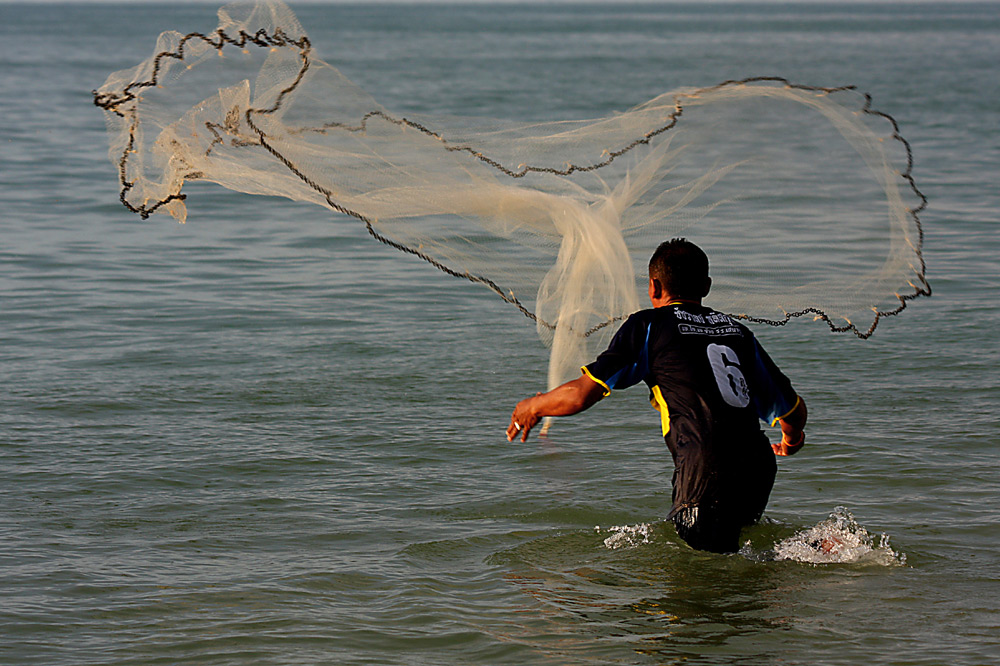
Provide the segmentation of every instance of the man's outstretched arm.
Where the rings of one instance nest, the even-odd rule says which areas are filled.
[[[546,393],[539,393],[518,403],[514,410],[506,432],[508,441],[513,441],[519,432],[522,442],[526,441],[530,430],[545,416],[567,416],[583,411],[597,402],[604,396],[605,388],[585,375],[565,383]]]

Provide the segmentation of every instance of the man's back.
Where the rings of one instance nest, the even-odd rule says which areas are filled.
[[[651,403],[660,410],[663,435],[689,421],[708,438],[716,432],[734,435],[758,432],[760,418],[770,422],[790,411],[795,405],[796,395],[790,383],[760,346],[749,330],[726,315],[697,304],[680,301],[635,313],[622,325],[607,350],[584,370],[610,390],[626,388],[644,380],[651,389]]]
[[[692,511],[715,512],[726,522],[745,524],[755,521],[764,510],[776,470],[772,448],[760,429],[760,419],[771,421],[794,409],[797,397],[790,384],[746,327],[723,314],[695,303],[680,301],[635,313],[622,325],[609,347],[585,372],[609,390],[625,388],[643,380],[650,387],[650,401],[660,413],[662,432],[674,462],[672,517]]]

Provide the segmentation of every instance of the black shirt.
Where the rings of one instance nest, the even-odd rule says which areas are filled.
[[[679,302],[638,312],[629,317],[615,335],[607,350],[582,371],[604,387],[608,395],[611,390],[626,388],[644,380],[649,387],[651,404],[660,411],[662,431],[675,462],[674,489],[674,509],[726,500],[740,501],[738,496],[758,471],[765,476],[770,469],[767,493],[773,480],[774,456],[760,426],[760,419],[773,423],[793,411],[799,400],[787,377],[775,365],[748,328],[725,315],[695,303]]]

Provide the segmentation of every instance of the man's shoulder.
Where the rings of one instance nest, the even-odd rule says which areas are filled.
[[[655,318],[663,308],[646,308],[633,313],[626,318],[626,322],[648,322]]]

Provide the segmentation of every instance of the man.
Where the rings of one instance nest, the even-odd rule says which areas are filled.
[[[571,415],[585,410],[616,389],[623,389],[644,380],[649,387],[651,404],[660,412],[662,432],[674,460],[673,505],[669,515],[679,535],[693,548],[717,552],[736,552],[741,528],[760,520],[776,475],[775,455],[788,456],[802,449],[807,413],[805,403],[745,326],[700,304],[711,288],[707,256],[698,246],[682,238],[661,243],[649,262],[649,297],[653,307],[631,315],[596,361],[582,368],[583,376],[516,404],[506,435],[511,442],[520,433],[522,442],[543,417]],[[769,444],[758,419],[781,424],[781,443]]]

